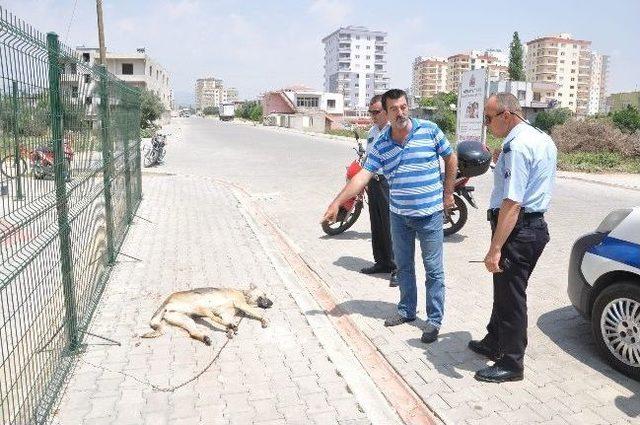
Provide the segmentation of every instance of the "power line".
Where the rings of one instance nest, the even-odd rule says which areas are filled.
[[[76,10],[77,2],[77,0],[75,0],[74,3],[72,14],[68,24],[64,42],[65,45],[68,41],[69,34],[70,30],[70,28],[74,19]]]

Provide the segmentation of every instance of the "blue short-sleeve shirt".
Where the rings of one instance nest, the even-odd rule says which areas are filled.
[[[391,212],[402,215],[418,217],[431,215],[443,210],[443,189],[439,158],[449,156],[452,152],[452,148],[440,128],[434,123],[426,120],[412,119],[412,129],[402,145],[395,142],[391,137],[391,126],[380,135],[371,148],[363,167],[373,173],[383,173],[388,182],[390,189],[389,203]]]
[[[500,207],[505,198],[519,203],[526,213],[547,211],[556,175],[557,149],[551,138],[545,133],[524,122],[514,127],[504,140],[501,152],[494,170],[494,185],[490,202],[490,208],[495,209]]]

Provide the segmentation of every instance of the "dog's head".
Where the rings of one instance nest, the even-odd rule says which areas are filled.
[[[264,309],[269,308],[273,305],[273,301],[269,297],[263,290],[252,285],[251,289],[246,292],[246,296],[248,304],[256,305],[259,307]]]

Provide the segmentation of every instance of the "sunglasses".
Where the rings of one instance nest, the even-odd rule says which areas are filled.
[[[506,110],[504,110],[500,112],[493,116],[485,115],[484,117],[486,126],[487,125],[489,125],[493,119],[501,115],[506,112],[508,111]]]
[[[373,116],[374,116],[381,112],[383,110],[369,110],[368,113]]]

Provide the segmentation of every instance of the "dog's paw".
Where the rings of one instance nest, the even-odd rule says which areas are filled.
[[[228,339],[232,339],[234,337],[235,333],[232,329],[228,329],[226,333],[226,334],[228,338]]]
[[[203,341],[207,346],[211,346],[212,344],[211,338],[208,336],[204,336]]]
[[[262,328],[267,328],[269,325],[270,323],[267,318],[261,320],[261,322]]]

